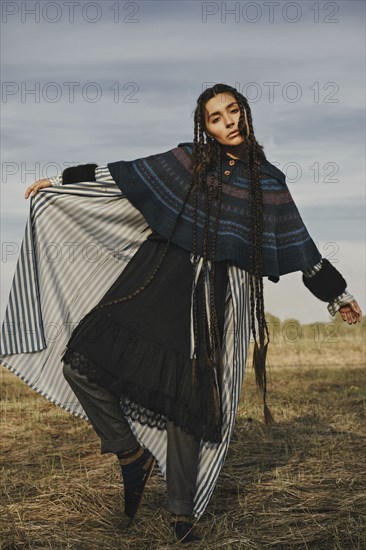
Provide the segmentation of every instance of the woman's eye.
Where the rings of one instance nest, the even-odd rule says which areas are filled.
[[[237,108],[235,108],[231,110],[231,113],[235,113],[239,111],[239,109]],[[212,122],[215,123],[219,120],[219,117],[217,117],[213,119]]]

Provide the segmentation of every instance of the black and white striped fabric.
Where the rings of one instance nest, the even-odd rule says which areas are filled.
[[[2,327],[0,346],[0,363],[49,400],[72,414],[87,419],[87,415],[63,376],[61,357],[73,329],[92,307],[96,305],[123,270],[151,230],[142,215],[124,196],[114,182],[106,177],[105,181],[87,182],[44,188],[31,198],[30,210]],[[221,444],[201,443],[196,492],[194,500],[194,515],[199,518],[207,507],[226,457],[235,422],[244,374],[250,334],[249,281],[248,274],[234,265],[228,265],[229,282],[226,299],[224,332],[223,439]],[[166,479],[167,433],[163,431],[145,426],[129,419],[132,431],[141,445],[150,449],[156,458],[160,475]]]

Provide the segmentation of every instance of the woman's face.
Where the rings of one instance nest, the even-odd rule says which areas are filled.
[[[230,92],[220,93],[207,101],[205,107],[205,116],[206,132],[208,136],[213,138],[223,145],[230,145],[234,146],[240,144],[244,141],[244,137],[238,132],[238,125],[240,114],[239,106],[234,96]],[[249,129],[245,113],[245,120],[247,128],[247,134],[249,134]]]

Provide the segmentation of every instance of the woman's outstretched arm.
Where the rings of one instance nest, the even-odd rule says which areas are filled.
[[[304,284],[318,299],[329,302],[327,308],[331,315],[335,316],[336,312],[339,311],[344,321],[346,321],[350,324],[360,322],[362,318],[362,313],[358,304],[353,295],[348,292],[347,288],[347,284],[345,280],[336,268],[326,259],[322,258],[319,262],[312,267],[302,271],[303,274],[302,279]]]
[[[42,188],[53,186],[59,186],[67,184],[77,183],[83,181],[91,181],[115,183],[114,179],[112,177],[107,165],[99,166],[96,164],[86,164],[66,168],[62,173],[52,177],[43,179],[37,181],[26,189],[25,196],[26,200],[31,195],[33,196]]]

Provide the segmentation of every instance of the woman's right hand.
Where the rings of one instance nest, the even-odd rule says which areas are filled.
[[[39,190],[40,189],[52,186],[52,184],[49,178],[44,178],[46,179],[42,179],[38,180],[33,184],[26,189],[25,194],[25,199],[27,199],[30,195],[34,196]]]

